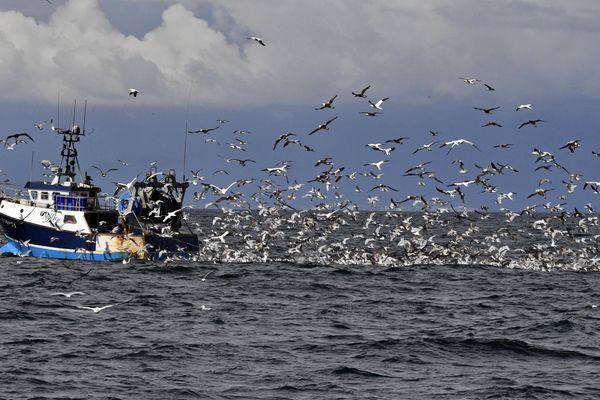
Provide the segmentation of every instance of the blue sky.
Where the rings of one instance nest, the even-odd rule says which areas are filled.
[[[596,43],[600,24],[600,4],[594,1],[358,1],[257,1],[51,0],[4,0],[0,5],[0,114],[6,134],[29,131],[36,143],[18,145],[13,151],[2,151],[0,167],[17,186],[27,181],[32,151],[35,159],[33,177],[41,178],[40,159],[56,160],[61,142],[48,128],[36,130],[32,124],[57,118],[57,98],[60,91],[61,126],[71,119],[73,100],[88,101],[87,128],[94,132],[80,144],[81,166],[93,175],[92,165],[120,169],[106,178],[96,176],[94,181],[110,191],[113,180],[128,181],[155,159],[161,169],[176,168],[181,175],[185,128],[195,129],[218,126],[217,119],[230,120],[209,135],[189,135],[187,170],[202,168],[205,181],[224,186],[239,178],[266,177],[260,170],[282,161],[290,161],[289,181],[307,182],[327,167],[314,167],[315,161],[329,156],[344,173],[378,171],[363,164],[387,159],[381,179],[342,180],[337,192],[367,208],[367,196],[379,196],[382,209],[392,196],[397,202],[411,195],[436,196],[460,206],[460,200],[442,195],[434,189],[476,177],[479,165],[511,163],[518,171],[490,177],[496,193],[481,193],[481,186],[465,188],[467,206],[520,209],[530,204],[563,203],[581,209],[585,203],[597,203],[597,195],[583,187],[585,181],[598,181],[600,142],[597,137],[600,78],[597,68],[600,51]],[[532,149],[549,150],[571,174],[582,174],[573,193],[565,192],[569,174],[559,169],[537,171]],[[295,146],[272,151],[274,140],[283,132],[294,132],[299,140],[317,150],[309,153]],[[390,97],[377,117],[365,117],[358,112],[374,110],[365,101],[350,94],[367,86],[370,100]],[[415,177],[403,177],[404,171],[422,162],[432,162],[427,166],[443,183],[426,180],[423,187]],[[364,146],[402,136],[410,138],[387,157]],[[297,204],[311,204],[301,197],[314,185],[328,195],[330,204],[337,200],[318,183],[308,183],[299,191]],[[448,151],[439,144],[461,138],[474,142],[480,150],[465,145]],[[307,136],[309,131],[336,115],[330,130]],[[582,140],[574,154],[558,148],[574,138]],[[226,157],[256,160],[245,168],[225,162]],[[334,110],[313,110],[337,93]],[[248,142],[245,152],[227,147],[237,138]],[[393,187],[399,192],[367,191],[381,182]],[[421,145],[437,140],[432,152],[411,153]],[[540,187],[549,189],[546,199],[526,197]],[[514,200],[494,203],[498,193],[515,192]],[[528,119],[543,119],[539,127],[516,128]],[[472,108],[501,107],[489,116]],[[257,35],[267,43],[266,48],[246,39]],[[515,111],[517,104],[533,103],[533,110]],[[453,160],[462,160],[468,171],[462,175]],[[465,84],[459,77],[480,78],[476,85]],[[514,143],[510,149],[500,150],[492,146],[502,143]],[[130,87],[142,91],[136,99],[127,94]],[[480,127],[492,119],[503,127]],[[239,136],[233,130],[247,130],[253,133]],[[128,160],[130,166],[120,166],[116,159]],[[274,177],[275,182],[287,187],[285,179]],[[216,139],[221,145],[204,142],[208,138]],[[225,168],[231,175],[212,173]],[[433,138],[430,130],[442,132]],[[482,83],[495,87],[489,92]]]

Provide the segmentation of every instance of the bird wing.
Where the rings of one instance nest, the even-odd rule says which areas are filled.
[[[278,143],[282,141],[284,138],[285,137],[281,136],[280,137],[276,139],[275,144],[274,142],[273,150],[275,150],[277,145],[278,145]]]
[[[18,134],[13,134],[6,137],[5,140],[6,141],[7,141],[12,138],[17,139],[21,136],[26,136],[32,140],[33,142],[33,139],[29,134],[25,133],[16,133]]]
[[[324,125],[326,126],[330,124],[332,122],[338,118],[338,116],[336,116],[327,121]]]
[[[222,190],[222,193],[225,194],[230,188],[238,183],[237,179],[236,181],[233,182],[228,186]]]

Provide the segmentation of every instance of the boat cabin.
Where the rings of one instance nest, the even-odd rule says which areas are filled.
[[[33,205],[37,207],[52,208],[56,210],[67,211],[81,211],[92,210],[97,207],[97,194],[100,188],[92,186],[83,186],[74,184],[60,185],[47,184],[43,182],[28,182],[24,187],[28,191],[29,199]]]

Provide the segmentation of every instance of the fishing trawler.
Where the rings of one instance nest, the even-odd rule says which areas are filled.
[[[79,167],[76,145],[85,134],[85,130],[74,124],[70,129],[51,128],[62,137],[61,164],[50,169],[54,175],[52,181],[28,181],[20,195],[10,196],[0,193],[0,224],[8,241],[0,250],[0,254],[49,258],[87,260],[94,261],[140,259],[152,259],[175,253],[191,254],[199,250],[198,238],[188,226],[188,234],[180,231],[185,221],[183,217],[183,201],[188,182],[178,182],[174,171],[158,172],[153,165],[143,180],[134,179],[127,184],[118,184],[113,197],[101,192],[101,188],[92,184],[92,178],[86,173],[83,182],[76,182],[76,171]],[[104,194],[104,204],[99,203]]]

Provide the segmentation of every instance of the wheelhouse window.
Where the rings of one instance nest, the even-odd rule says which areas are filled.
[[[38,196],[38,191],[30,191],[30,196],[32,200],[37,200]]]
[[[43,200],[48,200],[49,197],[48,192],[41,192],[41,194],[40,199]]]
[[[64,224],[76,224],[77,222],[75,216],[71,215],[65,215],[63,221]]]

